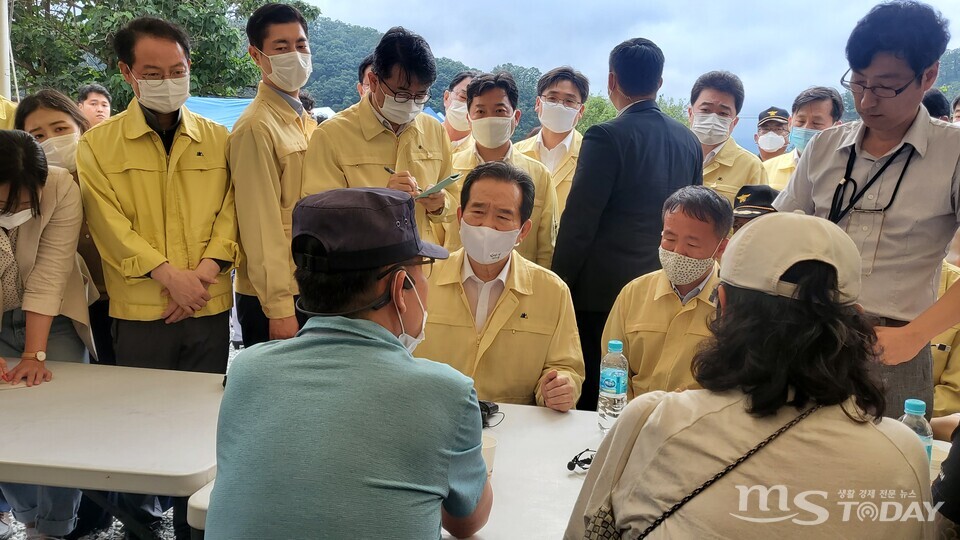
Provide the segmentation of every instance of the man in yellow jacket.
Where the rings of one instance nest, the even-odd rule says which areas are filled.
[[[321,124],[310,140],[303,167],[303,188],[307,194],[339,188],[360,187],[386,187],[406,192],[415,197],[430,186],[449,176],[451,172],[451,156],[450,143],[441,124],[421,112],[429,96],[428,90],[436,78],[436,66],[430,47],[422,37],[402,28],[391,28],[383,37],[375,49],[372,70],[369,76],[370,91],[361,101]],[[427,197],[417,198],[417,226],[424,241],[443,245],[444,222],[452,220],[455,212],[455,199],[444,191]]]
[[[628,400],[654,390],[671,391],[698,387],[691,372],[691,362],[701,343],[712,335],[708,326],[715,315],[717,306],[715,292],[719,282],[716,263],[727,243],[727,235],[733,223],[733,211],[729,203],[715,192],[703,186],[687,186],[669,196],[664,205],[660,258],[663,269],[642,276],[630,282],[620,293],[612,309],[604,329],[602,343],[620,339],[623,343],[623,353],[629,364]]]
[[[86,219],[103,262],[105,283],[110,299],[110,315],[116,319],[114,338],[117,365],[215,373],[225,373],[229,348],[229,312],[232,306],[232,290],[229,275],[240,257],[233,190],[225,157],[227,129],[182,107],[189,94],[190,50],[188,36],[176,25],[154,18],[137,18],[118,31],[114,40],[120,71],[136,96],[125,111],[101,123],[81,138],[76,156]],[[155,496],[125,495],[120,504],[140,522],[155,528],[162,524]],[[186,497],[175,499],[174,525],[178,539],[190,537],[186,521]]]
[[[444,115],[443,127],[449,138],[452,150],[456,152],[465,144],[472,141],[466,103],[466,86],[481,72],[474,70],[464,70],[456,74],[451,80],[443,95]]]
[[[0,129],[9,130],[14,128],[16,104],[0,94]]]
[[[517,143],[516,147],[517,151],[544,164],[551,173],[551,183],[556,191],[558,203],[557,210],[557,218],[561,217],[572,183],[577,164],[583,137],[575,128],[585,110],[585,104],[589,96],[589,81],[583,74],[568,66],[562,66],[549,71],[540,78],[537,85],[536,111],[542,127],[537,135]]]
[[[534,204],[534,184],[527,173],[508,163],[494,161],[479,165],[470,172],[463,184],[463,204],[459,211],[464,247],[438,263],[431,276],[425,341],[416,350],[416,355],[447,363],[473,379],[480,399],[506,403],[535,404],[566,412],[577,403],[584,375],[584,366],[570,292],[564,283],[553,273],[528,261],[512,249],[532,230],[531,216]]]
[[[552,185],[549,171],[539,162],[516,151],[510,140],[519,122],[521,111],[517,109],[519,94],[515,80],[507,71],[494,74],[482,74],[473,79],[467,87],[467,103],[474,141],[466,144],[453,157],[453,169],[464,176],[483,162],[502,161],[516,166],[527,173],[534,182],[536,197],[531,217],[532,223],[532,233],[526,236],[517,250],[524,258],[548,269],[551,265],[559,220],[556,191]],[[458,220],[447,224],[446,241],[443,246],[452,251],[462,246]],[[459,186],[456,184],[447,190],[459,200]]]
[[[743,185],[767,184],[766,173],[759,158],[738,145],[731,135],[739,120],[738,115],[742,108],[744,100],[744,91],[742,83],[736,75],[725,71],[711,71],[698,78],[692,89],[688,116],[691,129],[700,141],[704,157],[703,166],[703,185],[715,190],[733,204],[734,197]]]
[[[300,327],[294,304],[299,291],[293,276],[295,268],[290,251],[292,212],[296,202],[308,194],[302,187],[302,166],[309,139],[318,125],[299,101],[299,91],[309,78],[312,68],[306,21],[297,9],[287,4],[269,3],[256,10],[249,19],[246,29],[249,41],[248,53],[261,70],[262,76],[256,97],[240,117],[227,140],[227,157],[236,193],[236,208],[243,257],[236,273],[236,300],[244,347],[267,341],[294,337]]]
[[[960,413],[960,325],[955,325],[932,340],[931,347],[933,357],[934,403],[933,417],[937,417]],[[938,293],[938,299],[960,279],[960,268],[944,261],[941,271],[940,283]]]
[[[819,132],[830,127],[840,124],[844,109],[843,101],[838,91],[829,87],[811,87],[800,93],[793,103],[790,121],[790,142],[795,148],[791,151],[763,162],[770,186],[781,191],[785,189],[808,142]]]

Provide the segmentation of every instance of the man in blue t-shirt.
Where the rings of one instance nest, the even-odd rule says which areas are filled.
[[[472,381],[447,365],[413,357],[410,353],[423,338],[428,290],[427,279],[433,260],[447,258],[447,250],[419,239],[414,202],[408,194],[391,189],[337,189],[301,199],[293,213],[292,248],[300,294],[298,309],[312,316],[294,339],[259,344],[241,352],[232,365],[220,412],[217,446],[218,473],[206,521],[207,539],[372,538],[410,539],[439,538],[441,525],[456,537],[471,536],[487,522],[493,498],[481,452],[481,416]]]

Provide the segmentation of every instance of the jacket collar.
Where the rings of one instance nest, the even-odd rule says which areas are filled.
[[[519,294],[526,295],[533,295],[533,278],[529,262],[524,259],[514,250],[511,255],[510,268],[505,283],[504,291],[514,291]],[[464,247],[450,254],[449,258],[445,261],[440,269],[436,282],[438,286],[456,284],[462,284],[462,269],[466,255]]]
[[[627,106],[618,113],[617,117],[623,116],[629,114],[633,114],[654,109],[659,110],[659,108],[655,100],[651,99],[634,102]]]
[[[904,144],[910,144],[922,158],[926,151],[930,134],[931,119],[925,107],[919,107],[917,115],[900,143],[891,152],[895,151]],[[854,147],[858,153],[862,153],[862,143],[866,128],[862,121],[851,123],[849,129],[843,136],[840,142],[840,148]]]
[[[126,109],[126,116],[124,120],[124,136],[131,140],[139,138],[154,131],[148,124],[137,98],[134,97]],[[180,126],[177,133],[183,134],[189,137],[194,141],[198,143],[203,142],[195,115],[184,106],[180,110]]]
[[[698,295],[694,297],[697,301],[706,303],[711,306],[716,307],[717,303],[714,293],[717,287],[720,283],[718,272],[719,266],[714,262],[714,267],[711,275]],[[671,296],[679,302],[680,300],[677,295],[670,280],[666,277],[666,273],[660,270],[658,276],[654,299],[656,302],[665,296]],[[689,302],[685,305],[693,305],[693,302]]]
[[[298,119],[302,119],[301,115],[295,110],[291,106],[278,92],[261,81],[258,85],[258,90],[255,99],[261,101],[281,118],[286,123],[291,124],[296,123]]]
[[[728,167],[733,165],[736,159],[743,150],[735,141],[732,135],[725,142],[719,153],[718,152],[713,161]]]

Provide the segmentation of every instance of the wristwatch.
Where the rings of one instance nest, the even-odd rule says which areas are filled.
[[[47,356],[44,351],[40,351],[33,353],[28,353],[24,352],[21,356],[21,359],[34,359],[40,362],[44,362]]]

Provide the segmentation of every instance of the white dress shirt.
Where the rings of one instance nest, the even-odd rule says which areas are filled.
[[[537,134],[538,153],[541,162],[547,167],[551,174],[555,173],[557,168],[565,156],[569,153],[573,140],[574,130],[571,130],[565,138],[556,146],[552,149],[548,149],[544,144],[542,136],[542,131]]]
[[[864,190],[865,185],[903,145],[912,147],[915,152],[895,197],[894,192],[909,155],[910,147],[903,150],[838,225],[846,231],[859,248],[862,256],[862,290],[859,301],[868,314],[905,321],[912,320],[936,300],[942,261],[960,222],[960,128],[931,118],[924,107],[920,107],[917,116],[900,143],[884,156],[872,156],[862,149],[864,125],[859,121],[829,128],[814,136],[801,156],[792,179],[773,204],[780,211],[789,212],[797,210],[820,217],[828,217],[839,180],[843,178],[851,149],[857,150],[851,178],[856,182],[858,193]],[[849,182],[843,198],[846,205],[851,200],[853,189]]]
[[[707,154],[704,158],[703,165],[705,166],[709,164],[723,148],[729,139],[727,139]]]
[[[495,161],[501,161],[506,162],[510,164],[513,153],[513,146],[511,141],[508,148],[506,153],[502,159]],[[487,163],[486,162],[475,147],[475,155],[479,164]]]
[[[477,277],[473,270],[468,256],[464,256],[461,275],[464,292],[469,303],[475,322],[475,327],[478,333],[483,329],[487,319],[496,306],[499,299],[505,289],[505,284],[510,268],[511,262],[510,258],[497,277],[490,281],[486,282]]]

